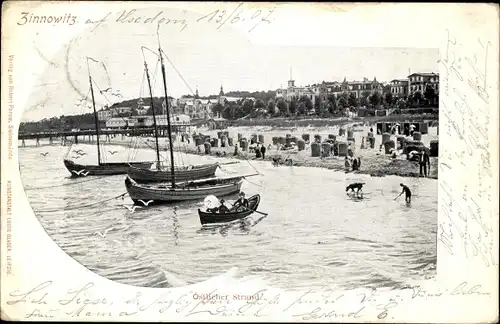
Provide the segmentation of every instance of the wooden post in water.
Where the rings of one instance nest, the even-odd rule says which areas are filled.
[[[75,137],[75,144],[78,144],[78,135],[73,136]]]

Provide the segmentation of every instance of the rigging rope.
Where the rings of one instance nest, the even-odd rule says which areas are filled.
[[[43,189],[54,188],[58,187],[74,185],[87,182],[93,181],[102,180],[102,178],[97,177],[95,178],[89,179],[81,181],[76,182],[72,182],[58,185],[50,186],[36,187],[32,187],[24,188],[24,190],[36,190]]]
[[[117,196],[100,201],[93,203],[75,206],[64,207],[63,211],[74,210],[82,208],[84,208],[99,204],[119,198],[124,196],[127,195],[127,192],[124,193]],[[57,209],[34,210],[34,212],[57,212],[62,210],[59,208]]]

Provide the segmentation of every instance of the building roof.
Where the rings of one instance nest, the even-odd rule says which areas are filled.
[[[396,82],[394,81],[401,82],[409,82],[409,80],[407,79],[394,79],[389,82]]]
[[[429,72],[431,73],[427,72],[423,72],[419,73],[414,73],[409,75],[408,77],[415,76],[415,75],[418,76],[439,76],[439,73]]]

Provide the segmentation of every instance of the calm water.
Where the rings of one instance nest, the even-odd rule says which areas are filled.
[[[106,278],[131,285],[153,287],[166,287],[198,282],[223,273],[236,266],[243,275],[260,275],[281,288],[330,284],[345,288],[361,286],[386,287],[401,287],[415,280],[422,280],[436,274],[437,181],[432,179],[390,177],[376,178],[305,167],[273,167],[270,162],[242,161],[238,164],[223,166],[217,175],[251,174],[258,170],[263,174],[244,181],[242,189],[249,196],[260,192],[262,198],[259,210],[270,215],[264,218],[255,213],[249,225],[228,228],[202,229],[196,209],[203,207],[203,202],[183,203],[175,213],[172,206],[156,206],[129,211],[124,205],[129,206],[133,203],[128,197],[114,198],[126,192],[124,185],[125,175],[71,179],[62,161],[69,147],[51,146],[19,148],[21,177],[34,212],[52,239],[68,254],[89,269]],[[350,200],[345,193],[345,185],[358,180],[365,181],[365,199],[360,201]],[[107,161],[126,161],[130,154],[126,147],[108,146],[107,151],[119,151],[112,155],[107,153]],[[95,146],[77,145],[73,148],[89,153],[76,161],[80,163],[96,163]],[[405,182],[413,191],[412,206],[405,206],[404,197],[394,200],[400,191],[399,182]],[[176,160],[185,163],[197,163],[216,160],[209,157],[178,155]],[[138,150],[135,160],[153,160],[155,155],[152,150]],[[104,238],[94,233],[109,230]]]

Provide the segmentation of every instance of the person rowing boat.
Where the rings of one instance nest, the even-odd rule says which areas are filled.
[[[245,193],[240,191],[238,201],[237,199],[233,205],[234,208],[243,207],[247,209],[249,208],[249,203],[247,199],[245,197]]]

